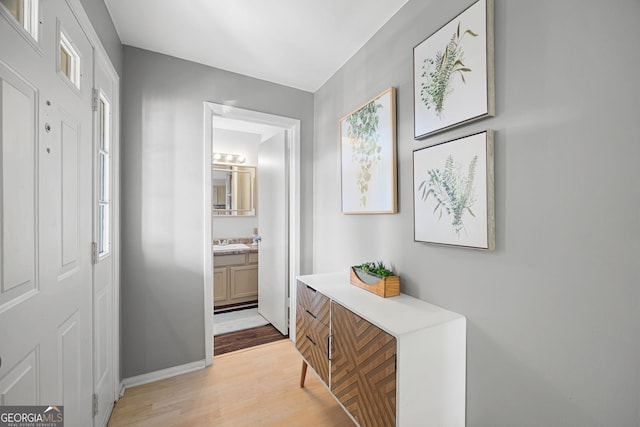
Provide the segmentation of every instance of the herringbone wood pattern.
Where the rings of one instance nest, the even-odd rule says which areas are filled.
[[[362,427],[375,426],[395,426],[396,412],[396,339],[374,325],[356,315],[332,300],[331,305],[332,349],[331,374],[331,390]]]
[[[330,306],[328,298],[298,281],[296,320],[296,347],[324,382],[329,385],[329,358],[328,360],[329,312]]]
[[[325,384],[329,385],[329,376],[328,341],[329,330],[328,326],[324,325],[317,320],[313,319],[298,306],[296,317],[296,347],[320,377]]]
[[[307,312],[312,317],[318,320],[325,325],[329,326],[330,314],[330,302],[329,298],[309,287],[302,282],[298,282],[297,287],[297,304],[303,308],[303,311]]]

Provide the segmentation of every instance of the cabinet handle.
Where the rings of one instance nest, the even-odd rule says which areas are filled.
[[[307,309],[306,310],[306,311],[309,315],[315,319],[317,318],[316,315],[315,315]]]
[[[332,347],[331,349],[332,341],[332,335],[329,335],[327,338],[327,356],[329,361],[333,360],[332,359]]]
[[[316,293],[317,293],[317,290],[308,285],[306,285],[307,289],[308,289]]]
[[[315,347],[316,345],[316,343],[307,335],[306,334],[306,339],[310,341]]]

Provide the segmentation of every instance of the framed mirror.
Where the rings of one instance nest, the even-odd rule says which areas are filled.
[[[241,166],[213,163],[212,166],[212,214],[215,216],[255,216],[255,186],[256,168],[252,166]]]

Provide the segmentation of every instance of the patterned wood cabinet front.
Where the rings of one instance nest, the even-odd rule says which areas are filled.
[[[299,276],[297,287],[297,329],[296,345],[306,361],[302,368],[301,383],[303,387],[306,366],[311,366],[358,426],[410,427],[419,426],[450,427],[464,427],[466,422],[466,317],[404,294],[385,299],[351,284],[349,274],[340,272]]]
[[[331,363],[331,391],[361,426],[396,426],[396,338],[332,300],[331,307],[332,358]]]
[[[320,293],[298,281],[297,288],[296,333],[296,346],[307,362],[316,372],[324,383],[328,386],[329,382],[329,347],[328,347],[329,335],[330,302],[328,298]]]

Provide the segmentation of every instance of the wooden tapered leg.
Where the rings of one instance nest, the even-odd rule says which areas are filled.
[[[300,387],[303,388],[304,386],[307,370],[308,365],[307,365],[306,361],[303,360],[302,362],[302,366],[300,382]]]

